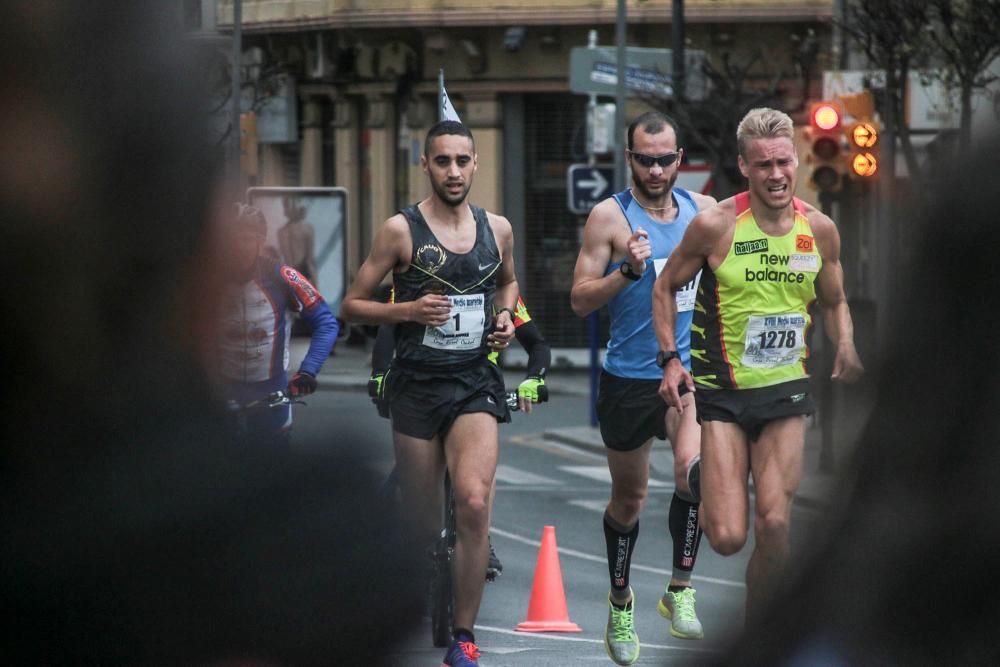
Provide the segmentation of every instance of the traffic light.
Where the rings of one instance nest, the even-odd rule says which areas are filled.
[[[806,139],[809,152],[807,159],[811,165],[810,179],[816,189],[821,192],[836,192],[841,189],[845,168],[843,146],[842,110],[835,101],[821,101],[811,105],[809,117],[810,124],[806,131]]]
[[[853,178],[861,180],[872,180],[878,175],[879,167],[879,141],[880,127],[876,122],[864,120],[853,124],[847,127],[847,135],[850,152],[848,173]]]

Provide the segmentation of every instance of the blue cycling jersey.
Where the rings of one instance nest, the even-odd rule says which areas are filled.
[[[279,389],[284,390],[288,382],[287,370],[289,361],[290,311],[297,310],[313,331],[307,353],[298,370],[317,376],[334,343],[339,329],[338,322],[317,289],[292,267],[261,259],[257,264],[251,278],[242,284],[233,284],[224,293],[220,314],[221,322],[218,350],[219,373],[223,382],[226,397],[242,404],[258,400]]]

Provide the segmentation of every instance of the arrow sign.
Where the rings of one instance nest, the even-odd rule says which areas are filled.
[[[607,179],[602,176],[601,172],[597,169],[589,169],[592,175],[592,179],[578,181],[578,185],[584,189],[591,188],[591,198],[597,199],[606,190],[609,183]]]
[[[611,195],[614,170],[613,165],[598,165],[576,164],[570,166],[567,173],[567,184],[568,208],[572,213],[584,215],[589,213],[593,206]]]

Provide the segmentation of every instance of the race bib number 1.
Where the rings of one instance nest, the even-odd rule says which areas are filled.
[[[473,350],[480,347],[485,327],[485,307],[483,294],[448,296],[451,306],[449,322],[437,327],[427,326],[422,344],[429,347],[444,350]]]
[[[795,364],[799,359],[805,344],[806,317],[796,313],[777,315],[750,316],[746,332],[745,348],[742,360],[743,366],[755,368],[772,368]]]

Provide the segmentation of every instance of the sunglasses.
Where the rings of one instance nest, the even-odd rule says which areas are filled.
[[[655,164],[659,165],[662,169],[668,167],[676,162],[680,154],[679,152],[672,152],[658,156],[651,156],[631,151],[628,151],[634,160],[640,165],[645,168],[650,168]]]

